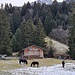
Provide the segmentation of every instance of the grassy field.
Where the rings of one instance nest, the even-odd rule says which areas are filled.
[[[39,66],[39,67],[44,66],[51,66],[57,64],[61,64],[62,60],[58,59],[48,58],[44,59],[40,59],[28,60],[28,64],[26,65],[27,64],[20,65],[18,62],[18,60],[0,60],[0,71],[4,70],[8,70],[20,68],[26,66],[28,66],[29,67],[32,61],[38,61],[40,65]],[[71,62],[75,63],[75,61],[73,60],[65,60],[66,64],[67,62]]]

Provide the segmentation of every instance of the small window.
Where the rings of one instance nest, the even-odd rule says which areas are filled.
[[[32,50],[32,48],[29,49]]]

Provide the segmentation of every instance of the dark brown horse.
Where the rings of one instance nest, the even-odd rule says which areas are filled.
[[[28,62],[26,59],[19,59],[19,61],[20,65],[22,61],[24,64],[26,63],[27,66]]]
[[[34,68],[36,64],[38,68],[39,65],[39,62],[37,61],[33,61],[31,64],[31,68],[33,66]]]
[[[62,61],[62,66],[64,69],[65,63],[65,61]]]

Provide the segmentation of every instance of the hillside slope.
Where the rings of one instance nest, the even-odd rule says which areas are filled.
[[[45,40],[45,42],[49,43],[50,40],[52,43],[52,47],[55,51],[56,53],[60,54],[64,54],[69,50],[67,45],[66,45],[55,40],[51,39],[48,37],[46,37]]]

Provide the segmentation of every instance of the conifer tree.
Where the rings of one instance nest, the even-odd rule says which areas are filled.
[[[56,24],[54,18],[53,20],[53,16],[50,12],[46,17],[44,25],[45,30],[47,35],[51,32],[51,28],[52,30],[57,24],[57,22]]]
[[[1,9],[0,12],[0,54],[4,54],[11,55],[12,51],[10,45],[11,32],[10,27],[9,20],[4,10]]]
[[[23,22],[22,22],[20,27],[21,33],[21,44],[22,48],[29,46],[27,45],[32,45],[33,37],[33,35],[35,31],[35,26],[34,26],[32,21],[30,20],[27,21],[27,23],[24,19]]]
[[[12,48],[13,52],[17,52],[21,50],[22,49],[21,46],[21,42],[20,44],[21,38],[21,33],[20,28],[18,28],[13,36],[11,40],[12,44]]]
[[[19,10],[16,9],[13,14],[11,18],[11,28],[13,33],[15,33],[21,23],[21,18]]]
[[[68,46],[69,44],[69,49],[68,53],[70,54],[71,58],[75,59],[75,11],[74,13],[75,9],[74,7],[75,7],[75,5],[74,5],[70,18],[69,25],[70,23],[69,35],[70,33],[69,38]]]
[[[42,23],[40,19],[39,19],[38,23],[36,27],[36,30],[34,36],[34,44],[38,45],[39,46],[44,47],[45,45],[44,39],[46,36]]]

